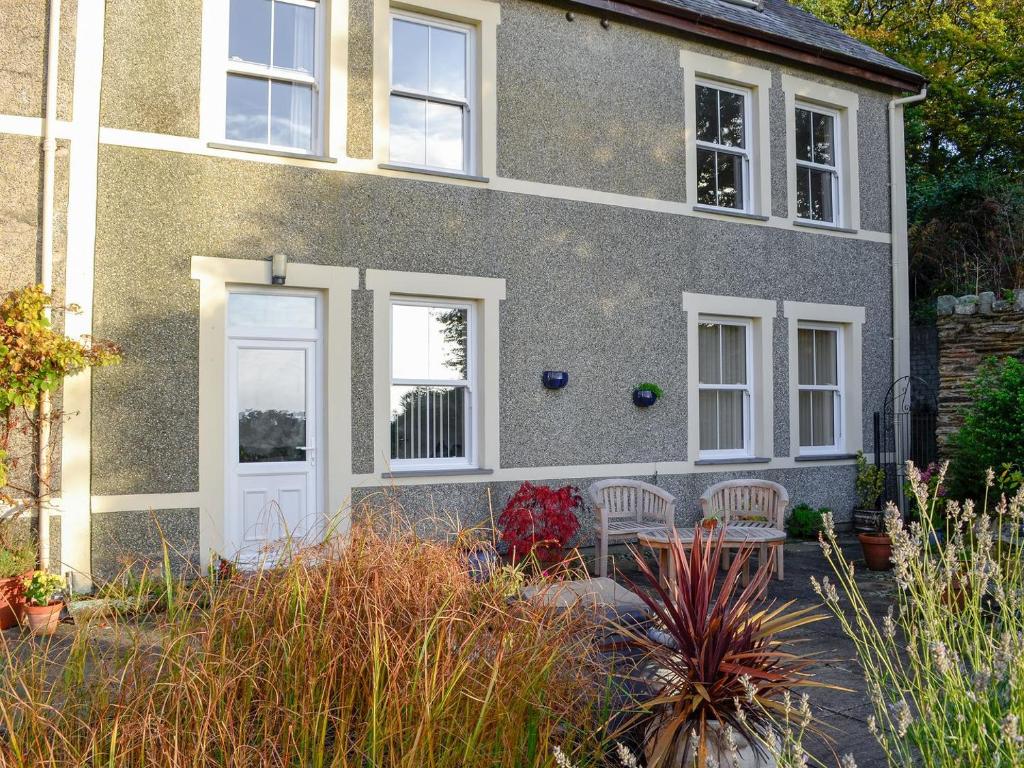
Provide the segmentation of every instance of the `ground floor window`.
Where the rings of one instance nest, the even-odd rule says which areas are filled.
[[[798,329],[799,436],[801,452],[805,453],[822,450],[835,451],[840,446],[842,431],[842,336],[840,327],[801,323]]]
[[[465,465],[473,463],[472,429],[473,399],[472,374],[474,364],[471,338],[474,332],[475,312],[473,303],[446,302],[402,298],[391,301],[390,460],[395,467]]]
[[[749,320],[701,316],[698,330],[699,410],[699,448],[702,456],[719,456],[749,454],[752,399],[750,325]]]

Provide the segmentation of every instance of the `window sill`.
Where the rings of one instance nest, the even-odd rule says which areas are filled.
[[[851,460],[856,458],[856,454],[840,453],[830,453],[828,454],[806,454],[794,457],[794,461],[799,462],[829,461],[846,460]]]
[[[272,148],[254,147],[223,142],[208,142],[208,148],[243,152],[269,156],[329,163],[337,163],[337,158],[300,152],[276,149]]]
[[[698,466],[717,465],[746,464],[766,464],[771,462],[771,458],[765,457],[736,457],[734,458],[712,458],[698,459],[693,463]]]
[[[796,219],[792,222],[794,226],[806,228],[851,234],[857,234],[859,230],[851,228],[847,228],[832,224],[799,219]]]
[[[444,171],[390,163],[379,163],[378,168],[385,170],[399,171],[433,176],[485,183],[489,183],[489,178],[481,176],[453,171]]]
[[[748,220],[766,222],[771,218],[768,216],[750,213],[742,211],[698,204],[693,204],[693,210],[697,212],[716,214],[736,218]]]
[[[394,479],[408,477],[436,477],[469,476],[488,475],[493,474],[493,469],[470,468],[431,469],[419,469],[397,470],[382,473],[381,477],[387,479]]]

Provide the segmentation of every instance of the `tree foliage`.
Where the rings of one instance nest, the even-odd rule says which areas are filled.
[[[989,358],[981,367],[969,390],[970,403],[964,410],[964,423],[951,440],[952,458],[949,483],[953,497],[981,499],[984,494],[985,473],[990,468],[1003,475],[1024,469],[1024,362],[1008,356],[1003,359]]]
[[[938,293],[998,289],[1023,278],[1021,217],[1024,202],[1024,0],[795,0],[800,6],[929,78],[929,98],[906,111],[906,140],[911,248],[912,290],[916,297],[929,298]]]

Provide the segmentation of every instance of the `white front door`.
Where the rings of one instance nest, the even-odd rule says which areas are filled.
[[[267,546],[290,540],[295,543],[312,542],[321,533],[322,509],[319,472],[321,419],[319,298],[313,294],[280,291],[264,292],[238,291],[229,294],[229,335],[227,347],[227,508],[225,518],[226,555],[245,561],[256,560]]]

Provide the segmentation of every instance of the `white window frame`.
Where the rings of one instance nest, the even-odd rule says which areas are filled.
[[[698,349],[694,351],[698,359],[698,410],[697,415],[699,436],[699,393],[705,391],[740,391],[744,393],[743,404],[743,447],[739,449],[729,449],[699,450],[700,459],[724,459],[749,457],[753,455],[753,426],[756,422],[756,409],[754,401],[754,385],[755,371],[754,367],[752,323],[750,319],[706,314],[701,314],[698,319],[698,325],[716,324],[744,328],[746,384],[705,384],[699,380],[699,333],[697,341]],[[719,353],[720,362],[722,353],[720,344]]]
[[[419,100],[428,103],[437,103],[463,107],[463,162],[460,170],[425,164],[416,164],[390,159],[390,118],[388,128],[388,163],[412,169],[437,171],[443,173],[455,173],[470,174],[474,172],[473,160],[479,139],[476,135],[477,83],[477,28],[473,25],[452,21],[422,13],[392,9],[389,18],[388,83],[388,99],[395,96]],[[395,87],[393,80],[394,35],[390,34],[396,19],[427,26],[459,32],[466,35],[466,97],[461,99],[408,89]],[[428,34],[428,68],[429,64],[429,38]]]
[[[769,462],[774,454],[774,347],[773,324],[779,308],[775,300],[683,292],[682,305],[687,317],[686,321],[687,428],[687,460],[701,464],[728,463],[738,460]],[[699,327],[701,319],[707,317],[727,318],[749,322],[748,367],[751,396],[749,440],[746,452],[728,456],[713,452],[701,452],[699,435]]]
[[[788,212],[796,226],[857,232],[861,227],[860,204],[858,129],[859,97],[857,93],[818,82],[810,81],[784,73],[781,77],[783,90],[785,95],[787,160],[786,164]],[[837,117],[835,154],[839,173],[834,191],[835,219],[834,223],[800,218],[797,214],[797,177],[795,113],[797,106],[825,113],[831,112]]]
[[[389,324],[389,346],[390,352],[388,360],[390,384],[387,394],[390,409],[391,388],[395,386],[460,386],[466,389],[466,407],[464,429],[465,457],[451,457],[408,459],[389,458],[392,468],[396,470],[477,468],[475,436],[477,432],[475,399],[476,395],[477,339],[477,307],[475,301],[453,301],[397,294],[390,297],[389,312],[393,318],[394,306],[419,306],[467,310],[467,378],[462,380],[419,378],[395,378],[393,368],[394,326]],[[389,433],[388,456],[391,452],[389,420]]]
[[[790,457],[797,459],[813,460],[817,458],[840,459],[850,457],[863,447],[863,330],[865,319],[865,308],[861,306],[783,301],[783,311],[788,323],[790,415]],[[801,449],[799,429],[799,385],[798,330],[815,324],[841,329],[840,339],[842,346],[841,364],[843,388],[842,395],[842,434],[837,446],[831,452]]]
[[[686,142],[686,206],[700,215],[754,217],[767,221],[771,213],[771,181],[769,99],[772,77],[770,70],[699,53],[680,48],[680,66],[683,71],[684,105],[684,119]],[[696,88],[698,82],[720,89],[745,91],[749,93],[749,101],[746,113],[746,144],[750,159],[744,210],[709,206],[697,202]]]
[[[829,220],[809,218],[799,216],[799,208],[795,209],[796,220],[822,225],[840,226],[844,219],[842,184],[842,162],[844,139],[841,113],[837,110],[797,100],[794,105],[794,142],[796,141],[795,132],[796,110],[805,110],[812,114],[811,128],[812,132],[812,155],[813,153],[813,114],[819,114],[831,117],[833,121],[833,153],[834,165],[830,165],[798,159],[794,153],[795,172],[799,173],[801,168],[827,172],[831,177],[831,189],[833,218]]]
[[[844,415],[846,381],[845,374],[846,363],[845,358],[845,335],[843,326],[837,324],[805,321],[797,321],[797,359],[799,365],[799,330],[805,330],[829,332],[836,334],[836,385],[801,384],[799,380],[799,366],[794,372],[797,389],[797,398],[802,392],[833,391],[834,403],[834,422],[833,427],[834,443],[823,446],[805,446],[799,443],[801,430],[799,411],[796,432],[800,456],[820,454],[825,455],[841,453],[845,439],[845,413]],[[812,345],[812,368],[816,369],[814,363],[817,348]]]
[[[229,58],[230,0],[205,0],[203,21],[203,57],[201,134],[205,140],[220,142],[241,148],[269,150],[318,157],[323,151],[326,110],[325,92],[327,19],[326,0],[275,0],[284,3],[314,9],[314,72],[310,75],[298,71],[237,60]],[[313,103],[311,113],[311,138],[309,150],[278,144],[267,143],[227,139],[227,79],[232,74],[253,77],[264,80],[310,85],[313,89]]]
[[[752,128],[753,118],[752,114],[753,94],[752,89],[746,87],[734,86],[705,78],[696,78],[694,85],[693,101],[695,110],[698,103],[696,88],[703,87],[713,89],[718,92],[724,92],[740,95],[743,99],[743,125],[744,133],[743,142],[744,146],[740,148],[700,140],[693,136],[698,150],[703,149],[719,153],[742,157],[741,179],[743,187],[743,205],[735,208],[716,204],[701,203],[695,198],[693,203],[727,212],[751,212],[753,193],[751,184],[752,180],[753,145],[754,135]],[[720,98],[716,98],[716,104],[720,118]],[[716,163],[716,201],[718,196],[717,169]]]
[[[373,437],[374,473],[385,478],[400,478],[403,474],[428,476],[437,473],[450,476],[473,475],[494,471],[500,465],[499,392],[500,331],[499,308],[506,295],[505,279],[471,276],[367,269],[365,275],[365,288],[373,293],[373,406],[374,422]],[[476,323],[472,341],[476,356],[473,371],[475,391],[472,441],[475,467],[466,464],[451,468],[434,465],[428,468],[392,467],[390,459],[391,369],[391,299],[407,299],[411,297],[426,298],[428,302],[474,303],[476,312]]]

